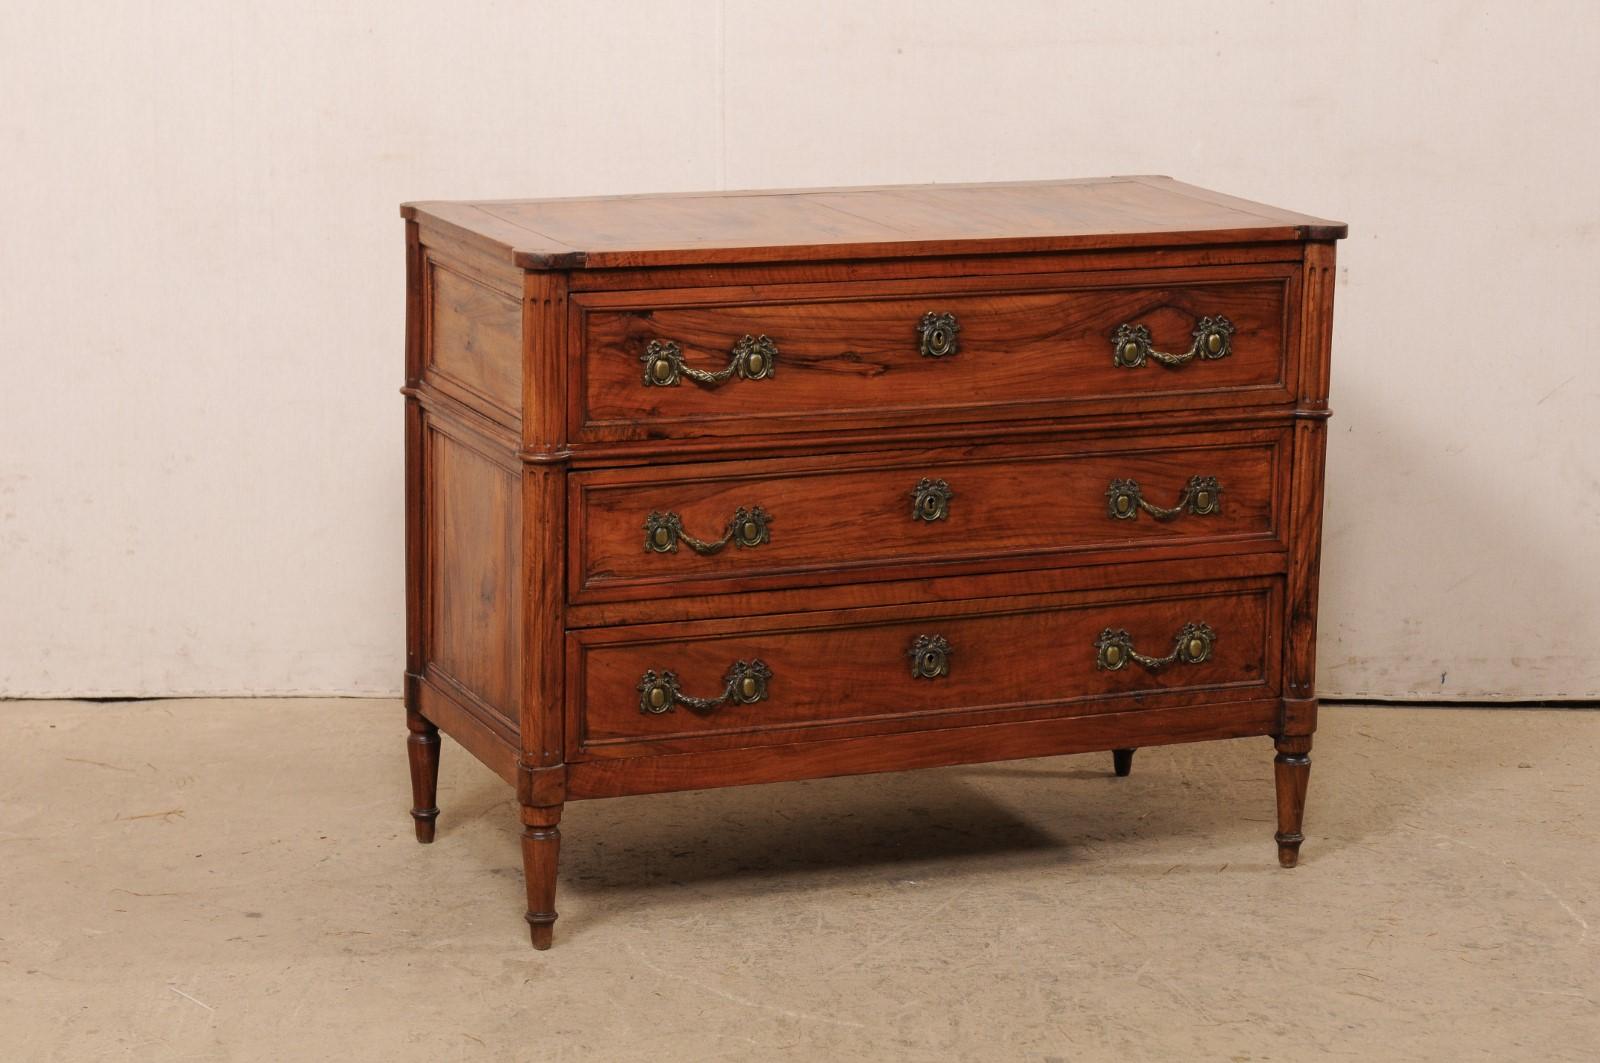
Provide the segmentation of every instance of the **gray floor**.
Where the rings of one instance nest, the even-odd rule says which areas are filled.
[[[425,849],[411,841],[401,715],[396,702],[343,700],[6,703],[0,784],[0,1057],[9,1060],[195,1059],[916,1060],[1594,1060],[1600,1052],[1600,787],[1600,712],[1329,707],[1317,739],[1302,867],[1275,867],[1269,744],[1264,740],[1141,750],[1130,779],[1111,778],[1109,754],[569,805],[555,950],[527,948],[516,824],[508,787],[446,741],[438,843]]]

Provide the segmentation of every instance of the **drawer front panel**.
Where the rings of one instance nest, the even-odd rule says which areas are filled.
[[[642,293],[587,293],[573,297],[583,380],[577,392],[576,438],[594,440],[762,434],[829,426],[935,422],[1289,401],[1285,354],[1292,269],[1274,264],[1212,271],[1161,271],[1089,281],[1080,276],[1035,290],[984,288],[982,279],[968,278],[957,291],[890,283],[757,289],[695,289]]]
[[[872,578],[888,578],[1034,565],[1042,558],[1068,565],[1092,550],[1144,548],[1166,557],[1217,543],[1272,540],[1278,533],[1286,428],[1151,439],[979,447],[936,451],[616,470],[572,475],[574,529],[569,590],[575,603],[730,589],[728,581],[739,580],[739,590]]]
[[[585,756],[621,756],[950,726],[1275,696],[1278,690],[1278,583],[1268,579],[1115,596],[1102,593],[834,613],[573,632],[569,634],[570,730]]]

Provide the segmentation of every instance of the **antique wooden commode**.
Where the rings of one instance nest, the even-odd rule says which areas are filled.
[[[517,788],[533,945],[551,943],[560,819],[565,801],[1107,749],[1124,776],[1136,746],[1260,735],[1274,738],[1280,863],[1296,863],[1315,720],[1314,648],[1335,246],[1345,227],[1152,176],[1082,181],[407,205],[407,711],[417,839],[433,840],[441,729]]]

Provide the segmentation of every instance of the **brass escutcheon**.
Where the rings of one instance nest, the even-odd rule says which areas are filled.
[[[959,352],[959,338],[960,326],[954,314],[929,311],[924,314],[918,326],[921,354],[925,357],[939,358],[953,355]]]
[[[954,493],[947,482],[941,479],[922,478],[912,492],[912,516],[914,520],[931,522],[945,519],[949,514],[949,505]]]
[[[907,654],[911,661],[911,673],[914,678],[936,679],[947,676],[949,672],[949,658],[952,652],[949,642],[941,635],[931,635],[925,634],[917,637]]]

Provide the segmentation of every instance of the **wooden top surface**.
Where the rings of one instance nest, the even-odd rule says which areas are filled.
[[[1132,176],[1068,181],[753,191],[530,200],[417,202],[402,205],[402,215],[476,244],[527,269],[606,268],[1029,252],[1229,243],[1340,239],[1346,234],[1346,225],[1216,193],[1164,177]]]

